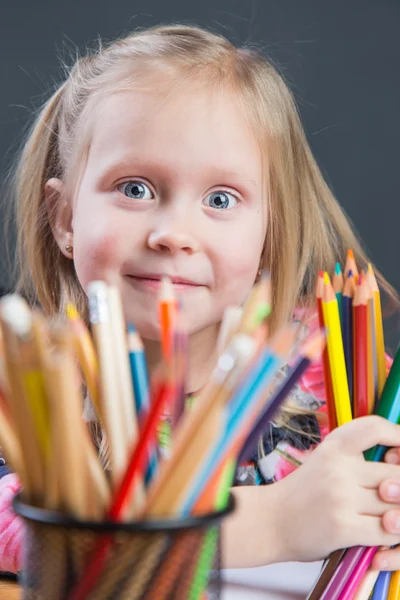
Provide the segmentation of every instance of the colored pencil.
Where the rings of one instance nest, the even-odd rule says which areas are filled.
[[[73,304],[67,304],[66,313],[70,323],[73,335],[76,353],[86,382],[90,398],[93,403],[99,418],[101,421],[99,391],[99,367],[93,341],[87,328],[76,308]]]
[[[327,332],[327,341],[329,361],[331,373],[337,421],[339,426],[344,424],[352,419],[350,400],[346,370],[338,306],[328,275],[325,271],[324,276],[324,294],[322,304],[324,321]]]
[[[88,287],[89,315],[100,368],[100,399],[101,407],[100,412],[103,417],[110,455],[111,471],[114,487],[119,484],[126,465],[126,438],[120,434],[125,430],[123,423],[123,412],[121,408],[113,342],[112,338],[108,291],[108,286],[102,281],[90,282]]]
[[[354,278],[351,269],[345,282],[342,297],[342,324],[343,342],[347,377],[348,379],[349,391],[352,407],[354,404],[353,361],[353,301],[355,290]]]
[[[391,576],[391,572],[383,571],[379,573],[373,592],[372,596],[372,600],[387,600]]]
[[[262,322],[263,320],[267,318],[271,311],[271,285],[269,273],[263,272],[258,282],[254,285],[244,306],[239,329],[242,333],[253,334]]]
[[[336,262],[335,267],[335,272],[332,281],[333,289],[338,302],[339,313],[341,324],[342,322],[342,295],[344,283],[343,276],[339,262]]]
[[[318,359],[322,352],[325,346],[325,336],[322,332],[317,334],[305,342],[300,350],[298,358],[294,366],[289,369],[284,379],[268,400],[247,438],[240,452],[238,459],[238,465],[248,460],[253,454],[260,437],[279,407],[312,362]]]
[[[400,600],[400,571],[396,571],[392,573],[390,580],[390,584],[389,586],[387,600]]]
[[[362,580],[354,596],[354,600],[369,600],[372,591],[376,585],[377,580],[379,576],[380,572],[369,568]]]
[[[369,262],[368,267],[368,280],[373,294],[374,312],[374,320],[376,343],[377,368],[378,382],[378,399],[381,395],[386,381],[386,365],[383,326],[380,293],[372,265]]]
[[[374,308],[373,293],[368,281],[368,276],[367,272],[364,272],[363,278],[367,291],[368,305],[368,343],[367,347],[368,351],[368,413],[372,414],[377,403],[378,399],[377,361],[376,346],[376,340]]]
[[[325,390],[325,396],[327,408],[329,430],[331,431],[337,427],[336,411],[333,393],[331,374],[329,362],[328,350],[327,346],[325,346],[322,357],[323,361],[323,367]],[[322,302],[324,290],[324,286],[323,271],[319,271],[317,282],[316,294],[318,318],[320,329],[324,329],[325,326],[323,314]]]
[[[352,271],[355,283],[357,284],[359,274],[353,252],[351,249],[349,249],[347,255],[345,269],[345,277],[347,277],[350,270]]]
[[[393,423],[400,423],[400,348],[399,346],[387,379],[375,414],[387,419]],[[385,452],[387,448],[383,446],[379,445],[366,451],[365,455],[366,459],[377,462],[382,460]]]
[[[338,600],[352,600],[357,590],[360,585],[365,574],[366,573],[374,555],[375,555],[378,549],[377,547],[368,547],[363,554],[361,559],[357,563],[346,583],[344,588]]]
[[[168,276],[164,276],[161,282],[161,286],[159,298],[159,319],[161,331],[161,343],[164,360],[167,362],[172,359],[173,347],[173,332],[175,327],[175,323],[177,311],[177,302],[172,282]]]
[[[369,324],[368,319],[368,304],[367,290],[362,276],[360,276],[358,282],[355,293],[353,303],[354,350],[354,356],[353,360],[354,368],[354,404],[353,409],[355,418],[365,416],[369,414],[368,399],[368,329]]]

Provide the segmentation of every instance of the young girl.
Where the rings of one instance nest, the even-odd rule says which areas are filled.
[[[22,287],[49,314],[62,312],[70,300],[87,315],[85,291],[89,282],[100,278],[120,288],[127,320],[134,322],[145,341],[150,367],[159,361],[157,295],[163,273],[171,277],[189,329],[191,359],[187,392],[195,393],[206,383],[215,362],[216,341],[225,307],[243,302],[263,268],[271,273],[274,304],[269,326],[272,333],[300,308],[313,311],[317,269],[332,271],[335,261],[344,261],[347,249],[352,247],[361,265],[366,260],[346,220],[323,179],[307,144],[292,96],[273,66],[255,51],[233,47],[227,40],[199,28],[171,26],[135,33],[77,61],[66,80],[42,109],[25,146],[16,175],[16,206]],[[393,447],[400,447],[400,428],[374,416],[355,421],[331,433],[298,471],[274,485],[236,487],[237,512],[223,525],[225,567],[254,566],[289,560],[308,561],[323,558],[335,549],[358,544],[391,546],[400,543],[400,467],[395,464],[366,464],[361,452],[378,443]],[[1,568],[15,570],[19,568],[19,545],[22,539],[19,521],[10,517],[9,500],[18,483],[11,473],[1,480],[0,513],[4,524],[0,534]],[[373,566],[382,569],[400,569],[400,553],[395,549],[377,553]],[[308,392],[322,386],[321,368]],[[387,461],[397,463],[397,454],[394,450]]]

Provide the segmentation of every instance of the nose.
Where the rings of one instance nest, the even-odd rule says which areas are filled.
[[[155,251],[166,254],[175,254],[180,251],[183,251],[187,254],[191,255],[199,251],[200,247],[199,243],[195,237],[188,232],[175,230],[171,227],[164,227],[151,231],[148,237],[148,246]]]

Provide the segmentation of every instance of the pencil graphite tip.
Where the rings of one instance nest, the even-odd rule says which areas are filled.
[[[354,260],[354,254],[352,250],[350,249],[349,249],[347,254],[348,258]]]
[[[323,276],[324,282],[325,285],[329,285],[330,283],[330,279],[329,274],[325,271]]]
[[[348,271],[347,277],[349,278],[353,278],[354,277],[353,272],[351,269]]]
[[[323,278],[324,276],[324,272],[323,270],[319,270],[318,272],[318,276],[319,278]]]
[[[336,275],[340,275],[341,273],[341,267],[339,262],[336,262],[335,267],[335,273]]]

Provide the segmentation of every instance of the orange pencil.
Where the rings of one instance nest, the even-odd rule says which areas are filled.
[[[177,302],[171,280],[167,275],[162,278],[159,300],[159,318],[161,330],[161,341],[163,357],[168,362],[172,359],[173,347],[173,335],[177,311]]]
[[[354,357],[353,361],[354,369],[354,405],[353,410],[355,418],[368,415],[369,414],[368,407],[368,291],[363,281],[363,277],[359,275],[358,285],[357,285],[353,302],[353,321]]]
[[[377,380],[378,389],[377,394],[379,399],[386,381],[386,363],[384,339],[380,293],[372,265],[369,262],[368,267],[368,280],[373,294],[374,312],[374,323],[376,347],[377,369]]]
[[[333,392],[329,361],[328,350],[326,346],[322,354],[325,387],[327,410],[328,415],[329,429],[332,430],[337,427],[337,420]],[[323,315],[322,302],[324,288],[323,271],[319,271],[317,283],[316,295],[319,325],[322,330],[325,326]]]
[[[349,249],[347,255],[345,269],[344,274],[345,272],[345,277],[347,277],[350,270],[352,271],[355,283],[357,283],[359,274],[353,252],[351,249]]]

